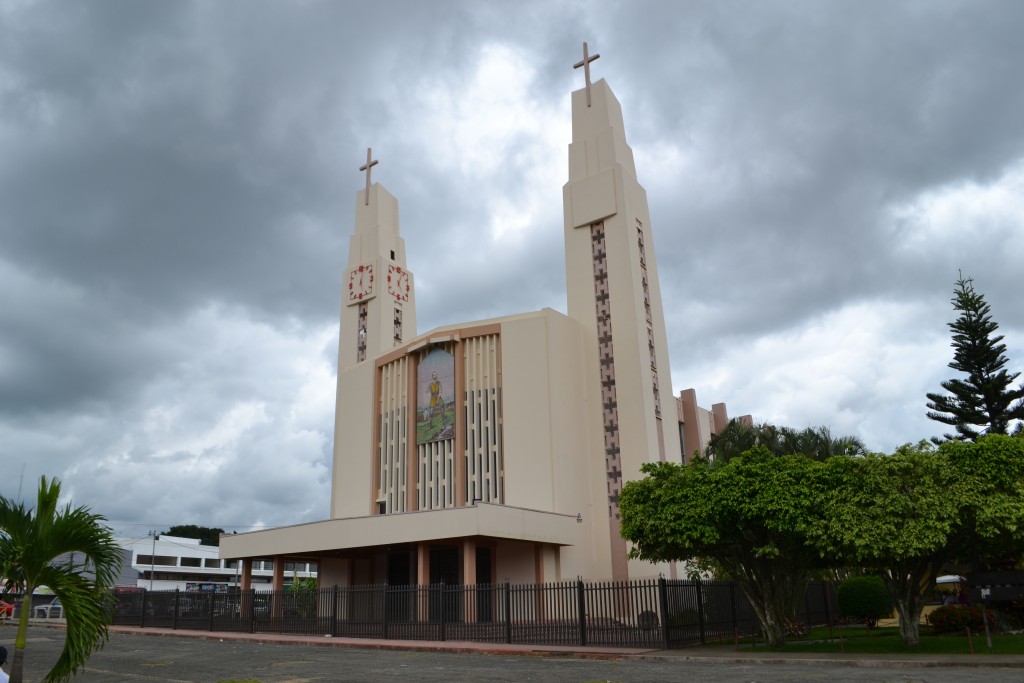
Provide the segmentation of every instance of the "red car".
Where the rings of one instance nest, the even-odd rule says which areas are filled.
[[[12,617],[14,609],[14,605],[3,600],[0,600],[0,619],[4,619]]]

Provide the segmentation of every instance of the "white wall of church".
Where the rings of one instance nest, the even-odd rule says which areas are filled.
[[[515,541],[500,541],[495,546],[496,575],[499,582],[507,580],[514,584],[531,584],[535,582],[536,559],[532,544]]]
[[[371,359],[339,374],[336,402],[335,435],[332,474],[331,518],[361,517],[370,514],[372,481],[371,458],[374,448],[374,403],[371,399],[374,395],[374,364]]]
[[[506,504],[515,506],[581,516],[583,543],[561,549],[561,575],[605,576],[600,568],[609,566],[611,553],[607,528],[607,496],[598,375],[591,371],[596,364],[596,349],[586,343],[584,332],[578,322],[548,308],[538,313],[502,321]]]

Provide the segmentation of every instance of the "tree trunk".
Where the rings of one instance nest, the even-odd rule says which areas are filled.
[[[15,640],[13,657],[9,677],[10,683],[23,683],[23,663],[25,646],[26,646],[28,622],[31,615],[32,605],[32,596],[30,591],[26,591],[22,603]]]
[[[924,561],[904,564],[882,572],[882,578],[888,588],[898,615],[901,640],[904,646],[916,648],[920,643],[920,631],[919,622],[924,603],[923,595],[924,587],[932,585],[939,566],[937,562]]]
[[[768,603],[764,605],[763,618],[761,611],[756,610],[767,640],[768,648],[775,650],[781,649],[785,644],[786,634],[785,611],[780,611],[777,605]]]
[[[794,572],[784,573],[776,567],[771,568],[776,570],[770,573],[762,570],[761,574],[767,578],[756,578],[740,573],[735,577],[737,583],[749,601],[760,623],[769,647],[774,650],[781,649],[785,644],[787,632],[786,621],[795,616],[795,606],[803,596],[807,581],[806,573]]]
[[[902,643],[905,647],[917,647],[920,643],[920,633],[919,622],[923,604],[916,596],[902,596],[894,601],[895,606],[899,619],[899,626]]]

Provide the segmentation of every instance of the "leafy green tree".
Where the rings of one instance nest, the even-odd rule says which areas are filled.
[[[989,435],[979,438],[977,442],[950,442],[942,445],[939,450],[956,468],[964,484],[964,505],[959,522],[956,555],[957,559],[968,560],[979,570],[985,561],[1015,559],[1024,555],[1024,436]]]
[[[6,578],[4,593],[21,592],[24,596],[16,634],[10,679],[11,683],[22,683],[27,628],[32,606],[32,593],[38,586],[47,585],[62,602],[66,619],[66,639],[60,658],[43,680],[48,683],[69,680],[86,661],[95,648],[101,647],[107,636],[111,590],[115,584],[122,560],[111,531],[104,523],[106,519],[82,507],[57,509],[61,483],[55,479],[48,481],[45,476],[41,478],[35,511],[26,509],[23,503],[17,503],[0,496],[0,575]],[[68,563],[53,563],[58,556],[71,552],[85,556],[85,564],[72,566]]]
[[[712,436],[707,449],[707,454],[710,459],[721,461],[733,458],[757,446],[762,446],[775,455],[803,454],[814,460],[822,460],[839,455],[853,456],[866,454],[867,450],[861,440],[854,436],[833,437],[828,427],[808,428],[799,431],[785,426],[779,427],[766,423],[750,425],[734,419],[719,433]]]
[[[1021,548],[1024,529],[1024,439],[989,434],[975,442],[946,442],[937,449],[927,442],[903,446],[891,455],[871,455],[864,458],[828,460],[824,465],[818,505],[824,514],[821,525],[808,534],[824,555],[845,564],[867,568],[879,574],[892,596],[900,621],[900,635],[905,646],[919,645],[919,619],[925,600],[943,566],[979,546],[991,549]]]
[[[905,446],[891,456],[876,454],[860,459],[833,459],[825,463],[825,485],[821,489],[821,509],[826,512],[816,543],[825,554],[839,558],[843,563],[869,568],[878,572],[889,591],[900,619],[900,635],[905,646],[919,645],[919,621],[926,590],[930,589],[940,569],[951,555],[950,547],[963,505],[964,493],[955,469],[947,459],[940,457],[926,442],[916,447]]]
[[[631,557],[652,561],[705,561],[734,580],[749,600],[772,648],[783,647],[786,635],[786,620],[794,618],[813,568],[821,562],[818,551],[807,542],[807,529],[821,517],[815,506],[820,496],[814,489],[820,464],[802,455],[773,456],[763,445],[725,461],[713,462],[699,457],[689,464],[653,463],[642,466],[647,477],[625,484],[620,500],[623,537],[632,543]]]
[[[179,525],[171,526],[169,530],[161,533],[164,535],[175,536],[183,538],[187,538],[198,539],[204,545],[219,546],[219,536],[224,533],[224,529],[218,528],[213,528],[188,524],[190,525]]]
[[[957,434],[944,434],[946,440],[964,439],[973,440],[986,433],[1005,434],[1014,419],[1024,419],[1024,384],[1014,389],[1011,385],[1020,373],[1009,373],[1006,369],[1006,345],[1002,343],[1003,335],[995,335],[999,325],[991,319],[991,308],[982,295],[975,291],[972,280],[961,278],[957,281],[951,303],[960,314],[956,320],[948,325],[952,332],[954,359],[947,366],[966,375],[966,379],[954,378],[940,383],[946,394],[928,393],[927,416],[931,419],[954,427]]]
[[[315,614],[318,594],[317,589],[317,580],[312,577],[300,577],[294,579],[292,583],[285,586],[285,591],[297,614],[301,618],[312,618]]]

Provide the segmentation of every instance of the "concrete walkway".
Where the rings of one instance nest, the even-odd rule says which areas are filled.
[[[794,664],[884,668],[981,668],[1024,669],[1024,655],[993,655],[875,654],[843,653],[829,654],[790,652],[773,653],[736,651],[727,646],[713,647],[697,647],[669,650],[620,647],[592,647],[444,641],[393,640],[280,634],[197,631],[123,626],[110,626],[110,632],[157,637],[189,638],[227,642],[231,641],[267,644],[297,644],[327,647],[402,651],[534,656],[616,660],[623,659],[675,660],[730,664]]]

